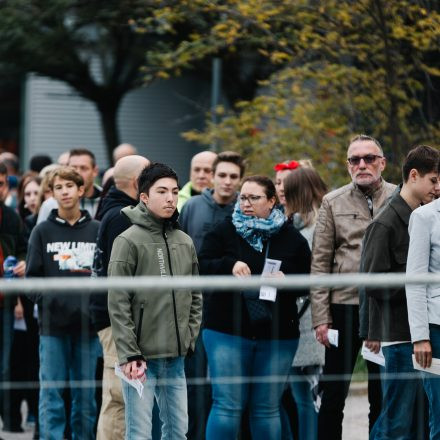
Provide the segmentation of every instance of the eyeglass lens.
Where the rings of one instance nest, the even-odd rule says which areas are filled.
[[[366,164],[371,164],[375,162],[376,158],[383,157],[381,156],[376,155],[372,155],[368,154],[370,155],[360,156],[353,156],[347,159],[351,165],[359,165],[362,159],[363,159]]]

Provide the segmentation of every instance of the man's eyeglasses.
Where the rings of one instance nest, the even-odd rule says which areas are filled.
[[[373,164],[376,160],[378,158],[383,158],[383,156],[371,154],[367,154],[369,155],[361,156],[353,156],[348,158],[347,160],[350,164],[351,165],[355,166],[360,164],[361,160],[364,160],[365,164]]]
[[[247,201],[251,204],[258,202],[260,199],[264,197],[265,196],[259,195],[251,195],[247,196],[243,195],[240,195],[239,198],[240,203],[243,204]]]

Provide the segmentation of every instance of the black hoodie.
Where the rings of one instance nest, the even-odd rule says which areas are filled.
[[[97,244],[94,260],[93,268],[94,276],[103,277],[107,277],[107,270],[112,248],[113,242],[117,236],[129,228],[132,224],[128,218],[119,211],[128,206],[136,206],[138,202],[122,191],[113,186],[104,199],[99,212],[101,222],[98,233]],[[107,303],[107,293],[99,293],[91,296],[90,303],[91,318],[96,330],[98,331],[110,326],[110,322]]]
[[[26,277],[90,277],[91,273],[99,223],[91,218],[87,211],[81,211],[81,218],[73,225],[58,216],[58,212],[54,208],[47,220],[37,225],[33,230],[30,237],[26,265]],[[91,327],[88,309],[89,296],[62,292],[49,295],[39,292],[38,299],[40,334],[58,336],[67,335],[80,335],[82,331],[90,331]]]

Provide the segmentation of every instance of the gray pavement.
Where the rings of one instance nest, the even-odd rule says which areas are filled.
[[[368,402],[365,383],[356,383],[351,386],[348,398],[347,399],[344,413],[343,432],[343,440],[368,440]],[[7,440],[32,440],[33,428],[32,426],[25,426],[27,432],[19,434],[5,433],[7,432],[0,431],[0,438]],[[23,412],[25,412],[25,408],[23,408]]]

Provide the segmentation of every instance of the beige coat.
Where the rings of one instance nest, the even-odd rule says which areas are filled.
[[[365,231],[372,219],[366,197],[354,183],[351,183],[331,192],[324,197],[319,213],[313,240],[311,274],[348,273],[359,272],[362,241]],[[312,319],[314,328],[321,324],[332,323],[330,308],[330,303],[347,304],[359,304],[358,288],[354,287],[332,288],[316,287],[311,290]],[[381,185],[372,193],[373,207],[373,218],[377,215],[380,209],[393,193],[396,186],[382,180]]]

